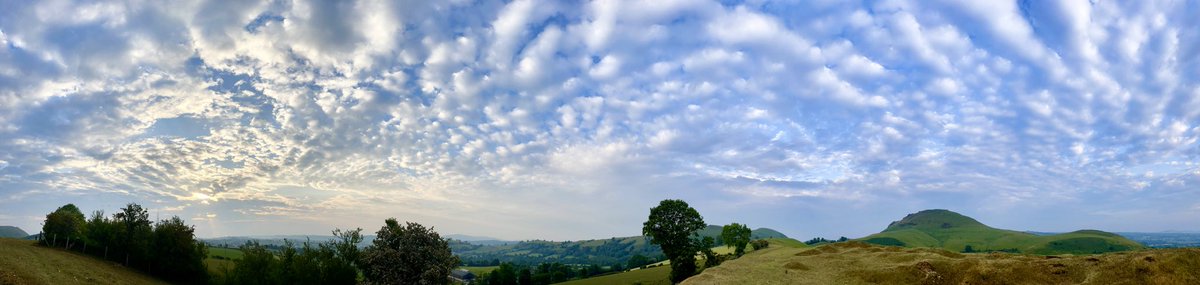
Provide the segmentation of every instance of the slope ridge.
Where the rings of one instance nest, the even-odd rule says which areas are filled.
[[[1049,255],[1056,254],[1087,254],[1142,249],[1143,245],[1115,234],[1097,230],[1081,230],[1068,233],[1042,236],[1017,231],[993,228],[967,216],[952,211],[941,209],[933,209],[910,214],[899,220],[891,223],[882,232],[858,239],[868,243],[893,246],[918,247],[935,247],[957,252],[970,251],[1006,251]]]

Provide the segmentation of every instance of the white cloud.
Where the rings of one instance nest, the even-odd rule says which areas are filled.
[[[852,208],[895,202],[913,207],[1038,203],[1095,203],[1133,190],[1167,208],[1189,208],[1157,195],[1196,186],[1188,171],[1130,171],[1129,166],[1196,160],[1200,126],[1193,54],[1200,37],[1189,29],[1194,21],[1178,3],[1035,2],[1023,9],[1014,2],[879,2],[863,8],[856,3],[794,3],[725,5],[711,0],[597,1],[585,4],[514,1],[389,3],[380,1],[320,2],[95,3],[39,2],[15,4],[0,12],[0,150],[0,206],[9,209],[33,193],[56,192],[149,201],[183,215],[219,224],[226,220],[291,221],[318,232],[388,215],[405,215],[453,231],[521,229],[505,238],[575,238],[608,236],[645,215],[615,214],[613,225],[573,228],[581,216],[602,213],[640,213],[646,205],[629,202],[681,196],[712,207],[713,216],[746,217],[740,210],[718,206],[730,201],[758,204],[763,211],[792,215],[786,206],[824,202]],[[260,229],[250,222],[246,228],[213,228],[212,232]],[[462,220],[462,216],[503,217],[485,221]],[[325,211],[341,214],[312,219]]]

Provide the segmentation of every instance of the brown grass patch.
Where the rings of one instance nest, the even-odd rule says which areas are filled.
[[[899,248],[873,245],[832,244],[810,249],[783,249],[752,253],[717,267],[685,282],[689,284],[1200,284],[1200,249],[1156,249],[1095,255],[1063,255],[1048,258],[1044,256],[1002,253],[961,254],[938,249]]]

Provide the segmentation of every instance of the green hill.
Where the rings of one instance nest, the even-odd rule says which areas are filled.
[[[972,251],[1003,251],[1049,255],[1058,254],[1088,254],[1130,250],[1146,248],[1142,245],[1112,233],[1094,230],[1083,230],[1069,233],[1041,236],[1023,232],[992,228],[969,217],[947,210],[927,210],[912,214],[892,223],[882,232],[858,239],[868,243],[883,245],[913,247],[934,247],[962,253],[969,245]]]
[[[760,239],[783,238],[787,238],[787,236],[775,230],[768,228],[758,228],[751,231],[751,239]],[[717,245],[722,245],[721,234],[723,226],[715,225],[709,225],[705,228],[697,232],[700,236],[712,237],[716,241]]]
[[[30,235],[18,227],[10,226],[0,226],[0,238],[24,238]]]
[[[167,284],[162,281],[113,263],[75,252],[66,251],[59,248],[50,248],[36,245],[35,241],[0,238],[0,284]]]

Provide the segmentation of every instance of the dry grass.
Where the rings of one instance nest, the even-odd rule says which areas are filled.
[[[0,238],[0,284],[167,284],[164,282],[113,263],[89,256],[60,249],[37,246],[34,241]]]
[[[939,249],[887,247],[854,242],[832,244],[806,249],[779,247],[771,247],[725,263],[687,280],[684,284],[1200,284],[1200,249],[1158,249],[1091,255],[1046,256],[996,253],[984,254],[962,254]]]

